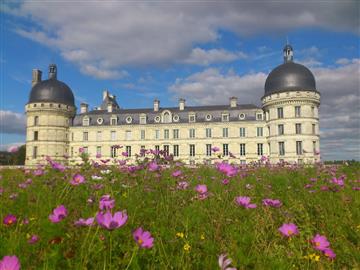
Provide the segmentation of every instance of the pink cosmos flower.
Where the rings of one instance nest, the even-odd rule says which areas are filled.
[[[182,172],[179,170],[177,170],[173,172],[172,175],[174,177],[178,177],[182,175]]]
[[[39,240],[39,236],[37,235],[33,235],[28,239],[28,243],[30,244],[34,244],[38,242]]]
[[[105,212],[107,213],[103,214],[99,212],[96,216],[96,220],[99,225],[104,228],[108,230],[113,230],[122,226],[125,224],[128,218],[128,217],[125,211],[121,212],[119,211],[114,214],[114,216],[109,212]]]
[[[96,218],[92,217],[87,219],[80,218],[79,220],[75,221],[74,225],[79,227],[82,226],[92,226],[94,225],[94,221],[95,219]]]
[[[344,186],[344,182],[342,178],[338,178],[337,180],[337,178],[333,178],[332,180],[332,184],[333,183],[339,186],[343,187]]]
[[[113,208],[114,208],[115,204],[115,200],[113,199],[111,199],[110,195],[106,194],[108,195],[104,195],[100,198],[99,205],[99,209],[102,210],[109,210]]]
[[[40,168],[33,171],[33,173],[34,176],[40,176],[44,174],[44,170],[43,170]]]
[[[325,256],[329,258],[329,259],[333,259],[337,256],[336,255],[332,249],[328,248],[324,250],[323,251]]]
[[[215,146],[216,147],[212,147],[211,149],[214,153],[220,151],[220,148]]]
[[[19,259],[15,256],[4,256],[2,260],[0,262],[0,270],[19,270],[21,265]]]
[[[217,170],[225,174],[226,174],[227,177],[231,177],[236,175],[238,171],[235,167],[229,164],[222,162],[223,163],[218,163],[217,166]]]
[[[138,245],[142,248],[145,248],[149,249],[153,247],[153,243],[154,239],[151,235],[149,231],[142,231],[144,230],[140,227],[133,232],[134,241],[135,240]]]
[[[207,193],[208,190],[206,185],[197,185],[195,189],[199,194],[203,194]]]
[[[245,208],[251,208],[249,209],[255,208],[258,206],[255,204],[250,204],[250,199],[251,201],[250,197],[240,196],[239,196],[235,198],[235,202],[239,205]]]
[[[148,170],[151,171],[157,171],[159,169],[159,165],[154,161],[153,161],[149,163],[148,166]]]
[[[85,182],[85,177],[83,175],[79,174],[75,174],[70,182],[70,184],[76,186],[81,184]]]
[[[273,207],[278,208],[282,206],[282,202],[280,200],[276,199],[263,199],[262,201],[264,206],[269,206]]]
[[[57,223],[63,220],[67,215],[68,214],[67,210],[64,205],[61,205],[59,206],[53,210],[53,213],[49,215],[50,222]]]
[[[232,261],[230,258],[227,258],[227,254],[221,254],[218,259],[218,263],[220,268],[222,269],[220,270],[236,270],[236,268],[229,267],[227,266],[231,265]]]
[[[291,237],[294,235],[300,234],[299,233],[298,229],[296,225],[292,223],[286,224],[285,222],[278,230],[284,235],[282,236]]]
[[[13,214],[8,214],[5,218],[4,216],[3,222],[5,225],[10,226],[16,223],[17,221],[17,220],[16,216],[12,215]]]
[[[17,146],[12,146],[8,148],[8,152],[13,153],[17,152],[19,149],[19,147]]]
[[[325,236],[319,235],[321,234],[316,234],[311,240],[311,241],[313,244],[315,249],[322,251],[323,251],[329,248],[330,244]]]
[[[80,155],[82,152],[83,154],[85,150],[84,147],[80,147],[78,151],[79,151]]]
[[[122,152],[122,156],[127,157],[128,157],[128,153],[126,152]]]
[[[97,159],[99,159],[103,156],[99,153],[97,153],[96,156]]]
[[[180,189],[184,190],[188,188],[189,184],[187,181],[182,181],[177,184],[177,188]]]
[[[229,182],[229,179],[223,179],[222,182],[222,184],[226,185],[229,184],[230,180]]]

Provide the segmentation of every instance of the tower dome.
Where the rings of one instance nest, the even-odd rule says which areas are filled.
[[[50,102],[59,103],[67,105],[74,106],[75,108],[74,100],[74,96],[72,91],[69,86],[68,86],[63,82],[57,80],[57,69],[55,64],[51,64],[49,67],[49,79],[47,80],[37,82],[32,88],[30,94],[28,103],[43,102]]]
[[[306,67],[302,65],[293,62],[293,48],[288,44],[283,48],[284,56],[284,63],[278,66],[270,72],[266,80],[265,85],[265,96],[278,92],[291,91],[298,91],[302,90],[311,91],[316,91],[316,84],[314,76],[310,70]]]

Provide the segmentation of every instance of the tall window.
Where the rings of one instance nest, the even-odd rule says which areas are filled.
[[[89,118],[85,117],[86,118],[83,118],[82,122],[83,126],[89,126]]]
[[[301,106],[295,106],[295,117],[301,117]]]
[[[33,148],[33,156],[32,154],[33,159],[36,159],[37,158],[37,154],[38,148],[39,147],[35,146]]]
[[[146,124],[146,116],[140,116],[139,120],[140,124]]]
[[[178,139],[179,137],[179,129],[174,129],[173,132],[173,137],[174,139]]]
[[[277,108],[278,119],[279,118],[283,118],[283,109],[284,108],[281,107]]]
[[[155,139],[160,139],[160,130],[155,130]]]
[[[34,131],[34,141],[37,141],[38,139],[38,131]]]
[[[126,146],[126,152],[128,157],[131,157],[131,146]]]
[[[190,144],[190,157],[194,157],[195,155],[195,145],[194,144]]]
[[[164,131],[164,139],[169,139],[169,131],[170,130],[166,129]]]
[[[212,136],[212,129],[210,128],[206,128],[205,132],[206,130],[206,138],[211,138]]]
[[[296,135],[297,134],[301,134],[302,133],[301,128],[301,124],[300,123],[296,123],[295,126]]]
[[[228,128],[223,128],[223,137],[226,138],[228,137]]]
[[[102,132],[101,131],[97,131],[97,136],[96,137],[97,141],[101,141],[102,139]]]
[[[190,115],[189,116],[189,122],[195,122],[196,118],[194,114]]]
[[[317,150],[316,149],[316,141],[313,141],[313,152],[315,155]]]
[[[164,145],[164,154],[168,156],[169,154],[169,145]]]
[[[283,124],[279,124],[278,127],[278,135],[283,135],[284,133],[284,125]]]
[[[174,157],[178,157],[179,155],[179,145],[173,145],[173,153]]]
[[[156,152],[160,151],[160,146],[159,145],[155,145],[155,151],[158,151]]]
[[[189,137],[191,138],[195,138],[195,129],[189,129]]]
[[[229,152],[228,148],[228,144],[223,144],[223,154],[224,156],[228,156]]]
[[[141,139],[141,140],[145,140],[145,130],[141,130],[140,133],[141,137],[140,135]]]
[[[222,121],[224,122],[229,121],[229,114],[222,114]]]
[[[170,112],[165,112],[163,116],[163,119],[164,123],[171,123],[171,117],[169,113]]]
[[[240,144],[240,156],[245,156],[246,154],[245,144]]]
[[[125,133],[125,139],[127,140],[131,140],[131,131],[130,130],[126,130]]]
[[[279,155],[281,155],[281,156],[285,155],[285,147],[284,142],[279,142]]]
[[[263,135],[263,128],[261,127],[257,127],[257,135],[258,137],[262,137]]]
[[[206,144],[206,156],[211,156],[212,154],[212,148],[211,150],[212,146],[211,144]]]
[[[88,132],[83,132],[83,141],[88,141]]]
[[[263,144],[262,143],[258,143],[257,146],[257,154],[260,156],[264,155],[263,154]]]
[[[246,129],[244,127],[240,127],[240,137],[245,137],[246,135]]]
[[[311,108],[311,113],[314,118],[315,116],[315,108],[313,105]]]
[[[35,116],[34,119],[34,126],[38,126],[39,122],[39,116]]]
[[[117,118],[111,118],[111,125],[117,125]]]
[[[97,146],[96,151],[96,155],[101,155],[101,146]]]
[[[114,141],[116,140],[116,131],[111,131],[111,140]]]
[[[112,146],[110,150],[111,150],[110,156],[113,158],[117,156],[117,147],[113,146]]]
[[[312,134],[314,134],[315,136],[316,132],[316,125],[314,124],[312,124]]]
[[[256,119],[259,120],[263,120],[263,114],[259,113],[261,114],[256,114]]]
[[[297,155],[302,155],[303,153],[302,145],[302,141],[296,141],[296,151]]]

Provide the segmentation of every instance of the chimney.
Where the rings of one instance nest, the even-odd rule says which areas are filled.
[[[236,108],[237,106],[237,97],[231,97],[230,100],[230,107],[232,108]]]
[[[159,111],[159,109],[160,101],[156,99],[155,99],[153,105],[154,107],[154,111]]]
[[[50,64],[49,67],[49,79],[57,79],[57,68],[55,64]]]
[[[42,75],[42,71],[38,69],[33,69],[32,72],[32,86],[33,86],[38,83],[41,82],[42,78],[41,79]]]
[[[113,108],[113,104],[109,102],[107,105],[107,112],[112,112]]]
[[[103,93],[103,100],[105,100],[105,98],[109,96],[109,92],[106,90],[104,90]]]
[[[185,99],[181,98],[179,100],[179,109],[180,111],[184,110],[185,106]]]
[[[81,103],[80,106],[80,113],[87,113],[88,111],[88,104],[86,103]]]

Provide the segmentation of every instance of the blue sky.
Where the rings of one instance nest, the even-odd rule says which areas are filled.
[[[248,2],[178,2],[171,4],[160,2],[149,4],[139,2],[135,3],[95,2],[87,3],[83,2],[18,2],[14,4],[1,3],[1,94],[0,98],[1,116],[1,147],[5,149],[13,144],[19,144],[25,141],[24,128],[24,109],[31,87],[31,69],[36,68],[43,70],[43,78],[47,77],[48,63],[56,63],[58,67],[58,79],[67,83],[74,92],[77,106],[82,102],[88,102],[91,108],[100,104],[102,92],[105,88],[117,96],[119,105],[125,108],[150,107],[154,98],[159,98],[162,106],[175,106],[179,97],[185,97],[188,104],[226,104],[230,96],[238,96],[240,103],[254,103],[259,105],[266,76],[273,68],[282,63],[282,50],[287,38],[294,48],[295,62],[299,62],[310,68],[316,77],[318,90],[322,93],[321,116],[321,151],[324,159],[360,159],[359,39],[359,4],[355,1],[336,3],[301,3],[288,1],[280,5],[276,2],[257,2],[252,4]]]

